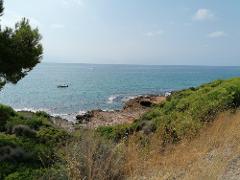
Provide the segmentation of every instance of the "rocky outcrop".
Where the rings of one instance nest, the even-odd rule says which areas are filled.
[[[166,98],[162,96],[150,95],[148,96],[140,96],[130,100],[126,102],[122,110],[109,111],[95,110],[89,111],[86,113],[81,115],[77,115],[76,118],[77,124],[79,124],[82,126],[89,128],[95,128],[99,126],[115,125],[118,124],[131,123],[136,119],[140,118],[143,114],[149,110],[153,105],[162,103]]]
[[[158,104],[162,102],[164,99],[165,101],[165,97],[161,96],[153,95],[150,95],[146,96],[140,96],[130,100],[126,102],[123,108],[123,109],[127,110],[126,109],[132,110],[133,109],[137,109],[148,108],[156,104]]]
[[[91,118],[92,118],[94,113],[92,112],[94,111],[89,111],[84,114],[78,115],[76,117],[76,121],[77,119],[78,123],[85,123],[89,122]]]

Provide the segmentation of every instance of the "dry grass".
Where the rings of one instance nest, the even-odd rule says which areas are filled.
[[[65,157],[67,168],[68,176],[70,179],[77,180],[85,179],[88,180],[98,180],[116,179],[116,180],[120,179],[124,179],[124,175],[122,169],[123,169],[124,159],[123,153],[121,151],[121,145],[116,146],[109,141],[107,141],[99,137],[95,137],[92,133],[88,132],[83,132],[80,138],[69,144],[68,145],[65,150]]]
[[[201,180],[204,179],[240,179],[240,113],[239,111],[235,113],[226,112],[221,114],[212,124],[207,124],[208,127],[202,129],[199,136],[191,140],[185,140],[178,144],[165,147],[164,151],[161,150],[161,142],[157,136],[151,137],[150,145],[145,148],[140,148],[138,143],[134,143],[137,137],[133,137],[130,141],[132,141],[127,147],[127,161],[125,166],[125,170],[128,175],[129,179],[184,179],[188,180],[197,179]]]
[[[128,142],[119,143],[117,146],[90,133],[82,134],[83,137],[69,144],[65,150],[68,176],[71,179],[132,179],[136,180],[147,179],[159,180],[164,179],[204,180],[225,179],[240,179],[240,110],[234,113],[226,112],[221,114],[211,123],[207,123],[205,127],[201,130],[198,136],[192,139],[186,139],[177,144],[173,145],[162,146],[163,142],[161,139],[162,135],[156,133],[148,136],[139,133],[131,136]]]

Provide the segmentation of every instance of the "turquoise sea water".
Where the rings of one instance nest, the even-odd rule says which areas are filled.
[[[7,84],[0,93],[0,103],[9,105],[18,110],[44,110],[54,115],[60,115],[70,119],[78,113],[82,111],[99,108],[108,110],[113,109],[118,109],[122,107],[122,103],[128,98],[139,95],[152,94],[159,94],[174,90],[178,90],[199,85],[217,79],[224,79],[232,77],[240,76],[240,67],[220,67],[198,66],[151,66],[129,65],[104,65],[82,64],[65,64],[43,63],[38,66],[16,85]],[[69,88],[56,88],[62,84],[68,84]]]

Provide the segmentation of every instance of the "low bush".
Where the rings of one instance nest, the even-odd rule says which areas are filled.
[[[18,125],[14,126],[12,133],[13,132],[15,134],[17,135],[15,136],[23,136],[29,138],[35,138],[36,136],[36,132],[29,127],[30,126],[22,125]]]
[[[0,132],[0,179],[38,179],[43,177],[53,177],[57,174],[52,168],[59,159],[58,155],[56,153],[56,147],[58,146],[59,142],[64,143],[67,137],[69,137],[68,133],[63,130],[54,127],[49,118],[42,112],[37,114],[26,112],[19,113],[15,112],[10,108],[6,106],[1,106],[2,121],[4,119],[4,125],[2,122],[2,132]],[[51,172],[48,170],[52,169]],[[45,172],[47,175],[45,176]]]
[[[38,111],[37,113],[36,111],[36,116],[43,117],[49,119],[51,116],[47,113],[43,111]]]
[[[131,133],[132,135],[133,129],[130,125],[126,124],[122,124],[124,125],[109,126],[105,126],[99,127],[96,129],[96,132],[101,136],[106,138],[107,139],[111,139],[115,141],[116,142],[117,142],[122,139],[125,138],[127,138]]]
[[[124,179],[123,166],[124,168],[124,155],[121,148],[117,146],[110,141],[95,135],[89,131],[87,132],[82,132],[81,138],[76,139],[72,142],[67,145],[65,149],[65,153],[64,157],[66,161],[67,165],[67,171],[70,179],[88,179],[103,180],[114,179],[118,180],[120,179]]]
[[[14,146],[6,145],[4,146],[0,146],[0,154],[1,152],[0,162],[16,162],[25,161],[29,159],[29,154],[27,153],[21,148],[17,146]]]
[[[218,113],[226,110],[235,109],[240,106],[240,78],[235,78],[228,80],[219,80],[208,83],[195,88],[191,88],[184,90],[173,92],[171,96],[168,97],[165,103],[152,107],[150,111],[146,113],[139,119],[130,125],[119,125],[111,127],[101,127],[96,130],[101,135],[110,139],[118,140],[126,137],[132,133],[141,131],[148,135],[156,131],[160,134],[162,134],[163,141],[164,143],[177,142],[184,137],[188,137],[190,138],[196,135],[201,127],[206,123],[214,120]]]
[[[51,127],[44,127],[40,129],[37,133],[37,137],[41,143],[45,143],[49,144],[56,143],[66,140],[69,136],[67,132],[63,130],[58,129]]]
[[[191,137],[197,134],[197,133],[204,123],[214,120],[214,119],[219,112],[230,109],[239,107],[240,103],[240,78],[233,78],[233,79],[222,81],[224,80],[218,80],[201,86],[197,88],[192,88],[176,92],[175,92],[169,97],[165,103],[160,106],[157,106],[153,108],[134,124],[138,127],[142,126],[143,122],[150,121],[152,122],[158,131],[162,131],[165,142],[176,142],[181,139],[185,136]],[[145,123],[144,126],[149,124]],[[144,127],[140,128],[144,130]]]
[[[24,168],[22,168],[17,171],[13,173],[12,173],[6,177],[5,176],[5,180],[28,180],[39,179],[43,173],[40,169]]]
[[[10,118],[12,116],[16,115],[15,111],[10,107],[6,106],[0,104],[0,131],[4,131],[5,130],[5,126],[7,122]]]

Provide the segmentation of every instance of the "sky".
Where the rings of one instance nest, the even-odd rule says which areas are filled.
[[[81,63],[110,64],[145,64],[149,65],[153,64],[166,65],[208,65],[231,66],[240,65],[240,0],[183,0],[179,1],[175,0],[68,0],[5,0],[5,13],[1,21],[2,25],[12,26],[23,17],[27,17],[33,26],[38,27],[43,37],[44,55],[42,62]]]

